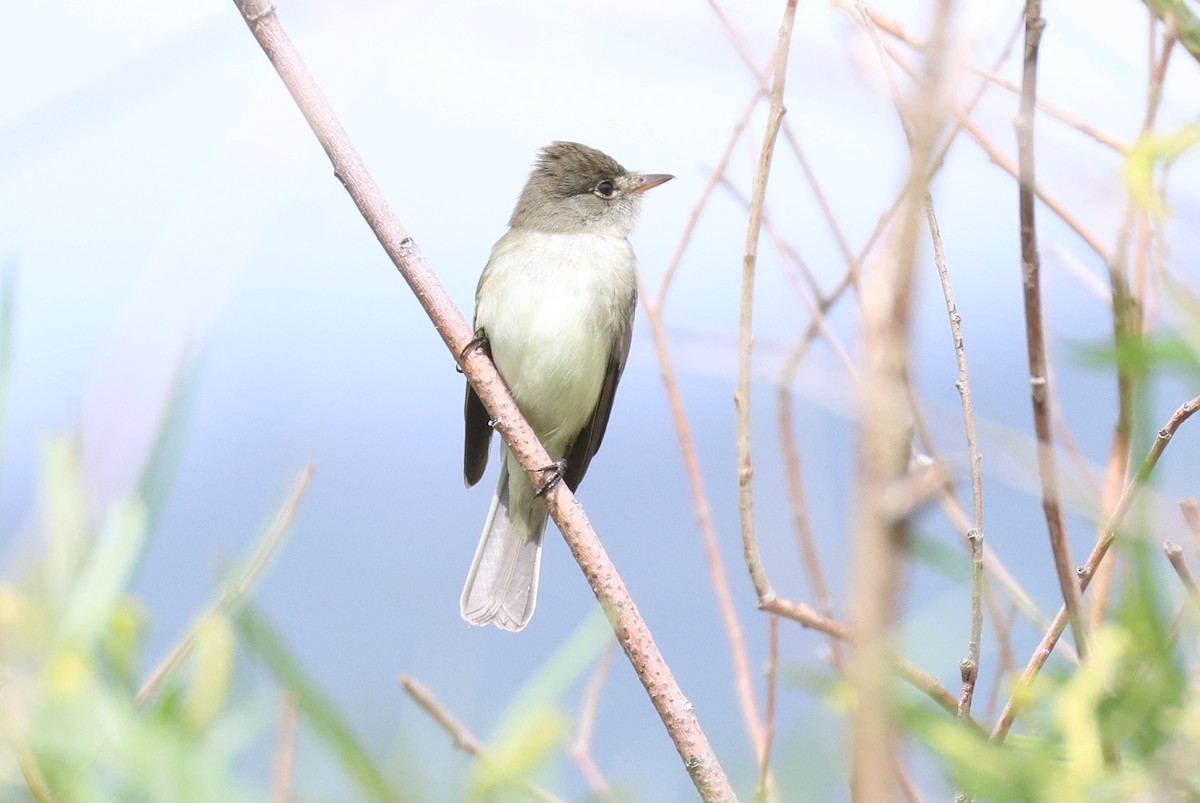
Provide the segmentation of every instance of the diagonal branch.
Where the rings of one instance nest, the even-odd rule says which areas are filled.
[[[1125,486],[1103,528],[1103,535],[1098,539],[1086,561],[1078,571],[1080,592],[1085,590],[1115,540],[1115,533],[1132,503],[1137,488],[1146,482],[1166,447],[1172,439],[1180,426],[1200,408],[1200,395],[1181,405],[1157,434],[1135,477]],[[1051,626],[1035,650],[1020,678],[1014,685],[1013,692],[992,731],[991,738],[1000,742],[1004,741],[1015,719],[1018,701],[1027,698],[1029,689],[1049,657],[1067,625],[1067,614],[1065,606],[1060,609]]]
[[[292,95],[335,168],[335,173],[417,298],[486,407],[511,450],[532,478],[540,477],[539,468],[552,462],[518,409],[490,360],[478,350],[462,353],[474,335],[461,312],[454,305],[411,236],[394,215],[316,83],[284,31],[269,0],[234,0],[246,23]],[[581,506],[562,482],[545,494],[546,505],[602,607],[704,801],[737,799],[700,725],[691,706],[680,689],[623,582],[592,529]]]

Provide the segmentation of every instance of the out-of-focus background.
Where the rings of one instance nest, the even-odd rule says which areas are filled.
[[[591,592],[555,532],[549,533],[537,616],[520,635],[468,627],[456,603],[490,499],[494,470],[469,492],[460,480],[463,377],[344,192],[320,148],[231,2],[11,4],[0,15],[0,256],[6,297],[0,524],[6,582],[16,589],[43,550],[51,487],[77,487],[40,466],[78,464],[81,516],[97,523],[148,482],[159,499],[130,572],[146,639],[130,676],[145,679],[259,539],[304,465],[317,467],[285,542],[250,594],[254,606],[407,800],[460,800],[467,792],[470,762],[396,684],[401,672],[420,679],[475,733],[496,738],[523,691],[556,706],[537,727],[570,735],[584,684],[606,641]],[[647,196],[634,242],[648,286],[657,288],[691,212],[757,85],[710,3],[330,3],[284,0],[278,14],[396,212],[468,316],[478,275],[542,144],[573,138],[608,152],[628,167],[678,176]],[[607,437],[579,496],[737,787],[749,791],[758,774],[733,693],[733,676],[653,348],[641,319]],[[1015,182],[966,136],[957,140],[932,188],[965,335],[983,441],[988,542],[1048,616],[1059,606],[1031,456]],[[717,186],[666,297],[667,331],[757,683],[767,654],[767,630],[741,559],[732,395],[745,210],[735,191]],[[855,253],[905,180],[908,151],[873,46],[847,13],[826,3],[799,4],[786,89],[787,119]],[[1049,5],[1039,87],[1045,99],[1128,147],[1137,136],[1146,109],[1148,14],[1138,1]],[[1038,213],[1060,415],[1097,475],[1106,458],[1117,403],[1112,375],[1093,355],[1111,342],[1106,266],[1082,239],[1043,206]],[[790,598],[811,601],[792,535],[776,416],[782,358],[811,320],[792,265],[763,236],[755,308],[754,450],[757,528],[773,583]],[[794,408],[814,531],[841,617],[853,517],[854,389],[834,350],[819,339],[796,379]],[[829,674],[825,638],[782,623],[776,775],[786,801],[846,798],[843,711],[814,690]],[[618,653],[603,688],[592,745],[597,764],[631,800],[692,800],[691,784],[633,674]],[[955,691],[968,633],[964,551],[935,508],[920,527],[947,559],[918,563],[907,578],[902,622],[909,656]],[[1037,119],[1039,182],[1111,250],[1128,203],[1121,154],[1045,113]],[[928,247],[919,249],[914,379],[938,443],[964,493],[966,463],[947,316]],[[845,261],[793,156],[781,141],[768,194],[768,215],[826,292],[844,275]],[[245,704],[240,782],[259,793],[268,788],[280,688],[259,652],[238,646],[228,698]],[[952,48],[963,102],[977,86],[966,65],[991,66],[1019,19],[1013,3],[958,3]],[[1162,263],[1185,280],[1200,255],[1200,163],[1191,152],[1172,169]],[[321,734],[301,717],[293,786],[307,801],[369,798]],[[1156,127],[1167,133],[1195,120],[1200,71],[1180,50],[1166,82]],[[769,62],[783,4],[757,2],[722,9],[760,68]],[[1015,94],[992,85],[972,117],[999,151],[1014,159]],[[1164,509],[1196,489],[1196,436],[1186,432],[1164,462],[1158,487]],[[1096,501],[1075,462],[1064,460],[1075,556],[1092,544]],[[767,106],[761,101],[726,173],[737,192],[748,196]],[[1186,375],[1155,383],[1145,415],[1155,426],[1196,389]],[[555,751],[537,777],[571,800],[588,792],[573,763]],[[931,4],[894,0],[878,7],[925,39]],[[849,300],[832,308],[828,321],[853,354],[857,311]],[[1019,621],[1013,635],[1022,662],[1040,633]],[[1166,513],[1154,532],[1186,541],[1184,522]],[[998,72],[1018,82],[1020,45]]]

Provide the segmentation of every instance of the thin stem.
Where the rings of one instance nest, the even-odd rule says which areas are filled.
[[[1115,533],[1132,503],[1137,489],[1149,478],[1162,454],[1180,426],[1200,408],[1200,395],[1181,405],[1158,433],[1134,478],[1127,483],[1103,528],[1103,534],[1097,541],[1083,566],[1077,572],[1081,592],[1086,589],[1115,539]],[[1003,743],[1015,719],[1019,700],[1025,699],[1032,684],[1049,657],[1067,625],[1068,616],[1064,605],[1060,610],[1030,659],[992,731],[991,739]]]
[[[862,380],[859,386],[860,425],[857,462],[858,482],[852,564],[851,623],[858,645],[849,673],[856,694],[851,770],[852,788],[856,800],[884,801],[893,799],[898,780],[894,765],[880,758],[893,755],[898,745],[891,690],[892,624],[899,601],[903,567],[902,546],[907,538],[907,511],[896,510],[888,501],[905,475],[911,444],[907,396],[908,352],[917,234],[923,200],[931,179],[940,114],[942,81],[946,78],[946,35],[950,9],[948,0],[937,3],[927,63],[913,108],[918,110],[911,122],[905,118],[877,33],[862,2],[856,4],[862,26],[870,38],[893,87],[893,100],[909,146],[909,172],[903,196],[901,222],[888,255],[871,271],[862,290]]]
[[[761,231],[766,190],[776,141],[784,113],[783,96],[796,4],[796,0],[787,0],[778,35],[767,123],[753,184],[744,255],[739,312],[738,361],[738,381],[734,397],[736,416],[738,467],[738,506],[745,558],[753,585],[760,600],[773,595],[758,548],[754,522],[753,503],[751,443],[751,397],[750,393],[753,301],[759,237]]]
[[[610,786],[595,761],[591,751],[591,739],[594,728],[601,695],[613,657],[615,642],[610,642],[599,659],[585,689],[579,712],[579,720],[575,737],[569,747],[569,753],[586,781],[593,796],[604,801],[612,797]]]
[[[413,700],[435,720],[451,737],[456,747],[475,758],[488,767],[494,770],[497,766],[494,759],[481,740],[440,703],[429,688],[419,680],[407,675],[402,675],[399,679],[400,684]],[[560,798],[533,782],[517,779],[514,784],[531,796],[543,803],[565,803]]]
[[[1124,155],[1128,149],[1125,144],[1099,130],[1067,111],[1039,97],[1036,101],[1038,109],[1120,154]],[[872,8],[870,14],[876,27],[915,50],[923,52],[927,46],[920,38],[897,21]],[[997,73],[998,65],[988,68],[969,63],[964,68],[981,78],[986,82],[1001,88],[1019,97],[1021,90],[1020,85]],[[834,0],[834,4],[849,13],[853,11],[854,4],[849,0]]]
[[[1162,548],[1165,555],[1179,577],[1190,599],[1196,604],[1200,604],[1200,588],[1190,570],[1183,555],[1182,547],[1168,540],[1163,543]]]
[[[970,715],[975,686],[979,673],[983,617],[982,601],[983,593],[984,533],[981,458],[979,451],[967,361],[963,340],[961,316],[956,305],[946,263],[943,245],[931,195],[927,192],[924,199],[925,212],[934,248],[934,259],[947,309],[958,373],[955,384],[960,396],[968,456],[972,495],[973,525],[968,535],[971,551],[971,579],[970,634],[966,656],[960,665],[962,682],[958,710],[959,719]]]
[[[771,613],[768,617],[769,632],[768,639],[768,656],[765,670],[766,696],[764,708],[765,732],[766,736],[759,759],[759,769],[756,799],[759,803],[764,803],[768,799],[770,772],[770,758],[776,726],[776,699],[779,646],[778,639],[778,616]]]
[[[1049,399],[1050,393],[1041,296],[1040,257],[1037,247],[1034,196],[1035,175],[1033,135],[1038,54],[1041,35],[1045,22],[1041,15],[1041,0],[1027,0],[1025,52],[1020,110],[1016,123],[1019,169],[1019,208],[1026,336],[1033,415],[1038,445],[1038,467],[1042,493],[1042,504],[1059,584],[1080,656],[1086,660],[1088,640],[1087,624],[1083,615],[1080,590],[1076,582],[1058,484],[1057,466],[1054,454]]]
[[[294,763],[298,718],[298,700],[295,693],[289,691],[284,694],[281,702],[278,729],[273,766],[270,799],[271,803],[287,803],[292,799],[291,787]]]
[[[735,147],[745,130],[753,113],[766,93],[764,86],[760,84],[749,99],[724,151],[716,166],[712,171],[705,187],[693,208],[676,249],[665,269],[658,292],[652,303],[647,293],[643,291],[640,295],[645,309],[653,308],[656,312],[660,312],[681,260],[688,247],[702,212],[705,208],[715,188],[725,173]]]

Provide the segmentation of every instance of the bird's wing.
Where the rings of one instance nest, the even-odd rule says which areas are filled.
[[[464,452],[464,478],[466,485],[470,487],[477,483],[484,473],[488,461],[492,431],[489,414],[473,388],[468,382],[464,408],[465,429]]]
[[[468,381],[466,389],[464,409],[465,435],[464,440],[464,479],[467,487],[471,487],[479,481],[487,466],[492,434],[491,417],[474,389]],[[495,252],[501,243],[497,243],[493,253],[479,279],[476,291],[476,306],[477,310],[480,290],[488,276],[495,258]],[[477,318],[473,325],[477,334],[481,333]]]
[[[575,439],[566,458],[566,468],[563,478],[573,493],[582,479],[592,458],[600,448],[610,416],[616,390],[627,360],[632,340],[633,321],[637,295],[635,290],[630,297],[624,325],[615,338],[609,357],[607,369],[596,406],[588,423]]]

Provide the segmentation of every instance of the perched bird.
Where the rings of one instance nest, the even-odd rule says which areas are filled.
[[[560,478],[574,492],[603,440],[617,386],[629,352],[637,293],[635,256],[628,238],[636,225],[642,192],[672,179],[671,175],[631,173],[604,153],[576,142],[555,142],[542,149],[510,219],[508,231],[495,245],[477,286],[474,344],[487,349],[519,408],[557,466],[540,488],[534,483],[502,442],[500,478],[461,598],[461,614],[470,624],[492,624],[516,632],[526,626],[535,608],[543,537],[548,513],[540,494]],[[469,384],[465,404],[464,476],[468,488],[479,481],[487,465],[492,431],[488,412]]]

